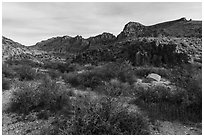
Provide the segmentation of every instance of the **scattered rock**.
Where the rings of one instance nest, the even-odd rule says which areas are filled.
[[[151,79],[159,82],[161,80],[161,76],[157,74],[153,73],[150,74],[146,77],[149,79]]]

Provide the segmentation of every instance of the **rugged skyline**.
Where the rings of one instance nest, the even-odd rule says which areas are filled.
[[[54,36],[58,36],[67,35],[72,36],[81,35],[86,38],[92,36],[100,34],[103,32],[109,32],[117,35],[121,32],[124,25],[130,21],[140,22],[145,25],[152,25],[161,22],[180,18],[181,17],[185,17],[188,19],[192,18],[194,20],[201,20],[202,14],[202,3],[3,3],[3,12],[2,16],[3,20],[3,35],[14,40],[19,42],[25,45],[33,45],[37,42]]]

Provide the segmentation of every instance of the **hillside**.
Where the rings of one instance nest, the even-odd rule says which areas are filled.
[[[70,55],[86,54],[86,52],[101,52],[106,52],[107,49],[112,55],[113,53],[112,57],[122,52],[120,47],[123,42],[123,47],[127,47],[131,44],[136,43],[140,39],[146,39],[147,44],[152,42],[148,39],[159,41],[165,41],[168,43],[170,42],[175,44],[177,49],[175,52],[188,54],[189,60],[193,59],[201,63],[201,54],[202,48],[201,43],[202,43],[201,39],[202,21],[187,20],[183,18],[175,20],[161,23],[150,26],[146,26],[136,22],[130,22],[126,24],[123,30],[117,37],[112,34],[105,32],[99,35],[85,39],[81,36],[71,37],[67,36],[59,37],[55,37],[39,42],[35,45],[28,47],[31,49],[36,49],[42,51],[48,52],[52,54],[55,54],[64,58],[70,58]],[[162,52],[167,52],[165,51],[159,51]],[[106,54],[102,55],[106,56]],[[100,58],[106,58],[102,57]]]
[[[75,53],[83,51],[89,48],[89,47],[92,48],[99,46],[99,47],[105,44],[109,44],[110,42],[114,41],[116,37],[113,35],[109,33],[104,33],[93,37],[91,37],[87,39],[82,38],[82,36],[71,37],[67,36],[50,38],[51,39],[46,40],[36,43],[37,44],[28,48],[32,49],[36,49],[45,51],[49,52],[60,53],[67,53],[67,52],[71,53]]]
[[[182,19],[179,19],[162,23],[157,24],[149,26],[146,26],[136,22],[130,22],[127,24],[125,26],[123,30],[117,37],[119,39],[123,39],[129,37],[156,37],[161,36],[168,37],[166,36],[177,37],[194,37],[201,38],[202,34],[202,23],[201,21],[187,20],[184,18],[180,18]]]
[[[3,36],[2,37],[2,57],[3,61],[9,58],[22,55],[25,54],[32,54],[32,51],[28,49],[28,48],[21,44],[13,41],[13,40],[7,38]]]

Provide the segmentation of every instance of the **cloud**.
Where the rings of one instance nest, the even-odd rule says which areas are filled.
[[[185,16],[189,18],[197,19],[201,19],[202,3],[148,3],[150,2],[142,3],[117,3],[113,2],[105,3],[93,3],[89,2],[83,3],[64,3],[60,2],[40,3],[42,2],[36,3],[32,2],[26,3],[27,2],[14,3],[8,2],[10,3],[2,3],[2,15],[3,35],[23,44],[28,45],[32,45],[44,39],[56,36],[68,35],[71,36],[81,35],[86,38],[92,36],[99,34],[103,32],[110,32],[117,35],[123,30],[124,25],[130,21],[134,21],[139,22],[145,25],[153,24],[168,20],[176,19]]]

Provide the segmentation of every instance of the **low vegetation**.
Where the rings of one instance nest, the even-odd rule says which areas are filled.
[[[36,81],[29,83],[27,83],[19,82],[16,90],[13,94],[11,104],[9,110],[10,111],[20,113],[27,114],[32,111],[47,110],[51,111],[56,112],[63,109],[69,109],[70,105],[69,96],[69,91],[67,91],[66,87],[56,84],[56,82],[52,80],[48,77],[44,77],[46,78],[43,78],[40,84]]]
[[[5,90],[9,90],[10,88],[10,81],[4,78],[2,78],[2,89]]]
[[[150,123],[159,120],[176,121],[187,122],[185,121],[198,122],[202,120],[202,77],[200,69],[193,66],[175,67],[174,68],[148,67],[144,66],[136,67],[127,62],[111,62],[99,65],[81,66],[78,64],[65,64],[68,66],[58,65],[54,68],[52,64],[39,67],[37,72],[31,65],[7,64],[3,64],[3,71],[2,88],[7,92],[11,87],[11,80],[16,79],[11,101],[6,112],[16,113],[27,117],[33,113],[36,113],[36,119],[44,119],[48,120],[52,117],[54,119],[48,127],[43,127],[40,132],[42,134],[54,134],[89,135],[97,134],[100,135],[116,135],[151,134]],[[146,76],[151,73],[155,73],[168,80],[173,83],[175,88],[171,88],[164,85],[156,85],[145,88],[137,83],[137,79],[142,79],[150,85],[152,81],[146,81]],[[79,96],[72,90],[77,90],[90,91],[90,96],[86,95]],[[127,105],[120,101],[121,98],[131,98],[125,102]],[[131,110],[130,106],[136,106],[143,109]],[[97,94],[98,98],[93,100],[92,93]],[[43,68],[47,71],[38,71]]]
[[[123,107],[118,104],[117,100],[107,97],[105,97],[99,100],[90,101],[90,99],[85,97],[86,98],[81,98],[77,100],[74,106],[74,110],[75,114],[71,119],[65,116],[61,117],[55,119],[55,124],[54,124],[48,129],[43,132],[43,134],[62,134],[85,135],[132,135],[137,134],[141,135],[145,134],[149,134],[149,132],[148,119],[143,116],[140,112],[130,112],[127,107]]]

